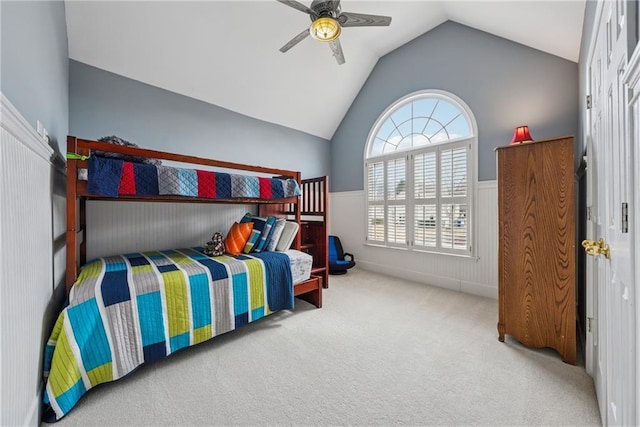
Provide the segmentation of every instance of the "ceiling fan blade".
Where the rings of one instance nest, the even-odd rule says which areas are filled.
[[[287,52],[287,51],[300,42],[308,36],[309,36],[309,31],[307,28],[297,35],[287,43],[281,48],[279,50],[283,53]]]
[[[289,6],[300,11],[307,13],[315,20],[317,18],[317,14],[311,9],[303,4],[295,0],[276,0],[281,3]]]
[[[335,57],[338,64],[341,65],[345,63],[345,59],[344,56],[339,39],[337,39],[329,43],[331,49],[333,53],[334,58]]]
[[[342,27],[351,27],[374,26],[389,26],[391,22],[392,18],[388,16],[374,15],[346,12],[344,12],[339,15],[338,20]]]

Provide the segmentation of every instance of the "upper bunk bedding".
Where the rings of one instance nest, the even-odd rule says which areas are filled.
[[[92,195],[109,197],[130,196],[179,196],[210,199],[258,199],[263,200],[280,199],[298,196],[302,193],[297,182],[294,178],[270,178],[167,166],[107,158],[93,155],[88,158],[87,192]]]
[[[265,252],[248,255],[211,257],[204,254],[201,247],[128,254],[95,259],[84,266],[69,295],[69,303],[59,316],[46,347],[44,368],[47,379],[44,399],[48,407],[48,421],[56,421],[69,412],[90,387],[124,377],[141,364],[165,357],[178,350],[204,341],[280,310],[294,308],[293,283],[290,256],[282,252]]]

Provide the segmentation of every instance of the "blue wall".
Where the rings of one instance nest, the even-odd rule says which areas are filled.
[[[1,29],[1,57],[0,90],[28,121],[35,130],[38,119],[42,123],[49,133],[53,148],[64,147],[68,130],[68,49],[64,1],[0,1]]]
[[[451,21],[448,21],[381,58],[353,103],[331,141],[331,173],[332,191],[363,190],[363,156],[368,133],[379,115],[392,103],[406,94],[422,89],[439,89],[453,93],[467,103],[474,114],[478,125],[479,138],[478,157],[478,176],[480,181],[495,179],[496,172],[494,148],[509,143],[515,127],[522,124],[529,125],[533,139],[540,139],[569,134],[578,135],[578,64]]]
[[[78,62],[70,60],[70,134],[87,139],[95,139],[108,135],[116,135],[144,147],[229,161],[302,171],[303,179],[329,174],[329,141],[309,134],[249,117],[220,107],[149,85]],[[237,95],[251,98],[250,93]]]

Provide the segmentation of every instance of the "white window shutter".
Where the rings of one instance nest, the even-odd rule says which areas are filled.
[[[390,106],[375,123],[367,143],[365,196],[367,223],[367,241],[391,247],[400,247],[445,253],[472,254],[471,223],[475,185],[474,162],[477,139],[472,113],[465,104],[454,95],[439,91],[427,90],[408,95]]]

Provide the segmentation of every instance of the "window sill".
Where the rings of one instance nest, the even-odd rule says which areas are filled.
[[[380,244],[370,243],[364,243],[363,246],[373,247],[375,248],[396,250],[426,254],[433,255],[438,255],[452,257],[478,261],[481,257],[474,255],[461,254],[453,253],[432,251],[407,247],[397,247],[384,245]]]

